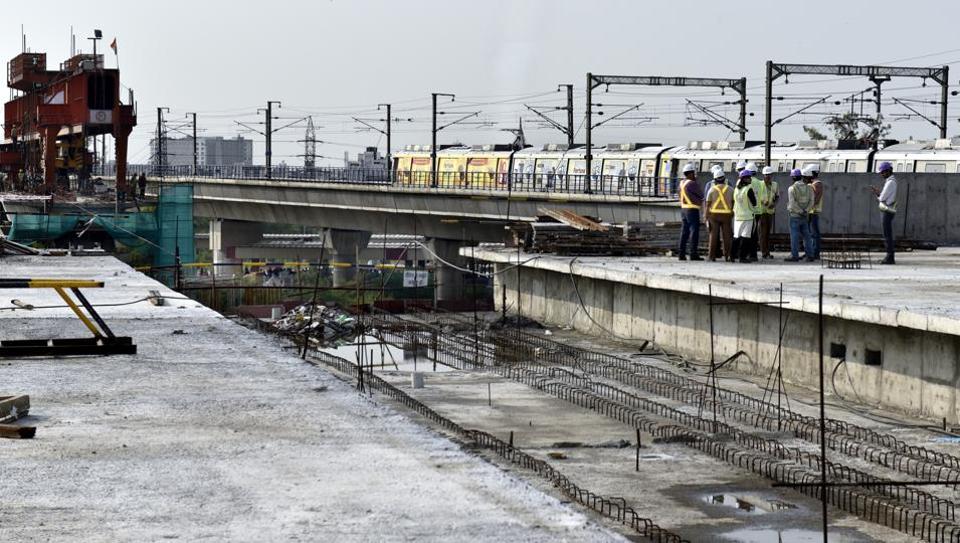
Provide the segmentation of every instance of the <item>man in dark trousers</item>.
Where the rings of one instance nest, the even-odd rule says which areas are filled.
[[[141,173],[139,177],[137,182],[138,184],[138,188],[139,198],[142,199],[145,197],[145,193],[147,181],[145,174]]]
[[[682,167],[684,178],[679,187],[679,201],[681,208],[682,229],[678,257],[680,261],[687,260],[688,240],[690,243],[690,260],[697,261],[702,260],[699,250],[700,211],[703,205],[704,197],[703,191],[696,179],[696,168],[691,162]]]
[[[879,174],[885,181],[881,190],[876,187],[870,187],[877,199],[882,218],[882,229],[887,257],[879,264],[895,265],[895,253],[893,229],[893,221],[896,215],[897,182],[893,174],[893,168],[890,162],[885,161],[880,163],[878,170]]]

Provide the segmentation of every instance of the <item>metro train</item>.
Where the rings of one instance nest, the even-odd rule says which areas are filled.
[[[570,148],[563,144],[549,144],[539,147],[528,147],[517,150],[509,145],[452,146],[437,151],[437,186],[476,188],[495,188],[512,182],[520,186],[528,182],[546,189],[562,189],[586,177],[585,149],[581,146]],[[763,141],[738,142],[694,141],[685,146],[668,146],[646,143],[611,144],[594,150],[591,179],[630,184],[645,179],[676,179],[683,164],[693,163],[700,172],[708,172],[715,164],[732,173],[738,161],[754,162],[761,167],[765,165]],[[809,141],[771,145],[771,164],[776,172],[785,172],[811,164],[818,164],[823,172],[865,173],[872,171],[874,163],[890,161],[897,172],[936,173],[960,173],[960,138],[929,141],[891,142],[881,150],[846,148],[834,141]],[[393,156],[392,167],[400,184],[421,184],[430,178],[431,163],[429,146],[409,146]]]

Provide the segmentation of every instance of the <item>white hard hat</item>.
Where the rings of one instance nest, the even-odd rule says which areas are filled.
[[[736,168],[738,170],[744,169],[747,167],[747,163],[746,162],[741,160],[737,163]]]
[[[804,177],[812,177],[813,170],[814,172],[813,166],[808,164],[803,167],[801,171],[801,175]]]
[[[684,165],[682,169],[682,173],[695,172],[696,168],[692,163],[688,163]]]
[[[725,173],[723,169],[719,166],[716,166],[712,169],[713,179],[725,178]]]
[[[774,172],[773,168],[769,166],[765,166],[762,171],[763,176],[764,175],[772,175]]]
[[[820,164],[818,163],[813,163],[809,165],[810,171],[813,172],[819,173],[820,171]]]
[[[745,169],[750,171],[750,172],[754,173],[758,171],[756,164],[753,162],[748,162],[745,167]]]

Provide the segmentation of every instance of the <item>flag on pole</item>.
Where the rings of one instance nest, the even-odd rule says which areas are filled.
[[[117,54],[117,40],[115,37],[110,44],[110,48],[114,51],[115,54]]]

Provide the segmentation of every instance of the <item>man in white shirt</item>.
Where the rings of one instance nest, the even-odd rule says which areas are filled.
[[[881,189],[872,186],[871,189],[878,199],[878,205],[882,215],[882,228],[886,251],[886,258],[879,263],[882,264],[895,265],[895,255],[893,231],[893,220],[896,214],[897,182],[893,174],[893,168],[891,162],[883,161],[878,168],[878,173],[886,181]]]

